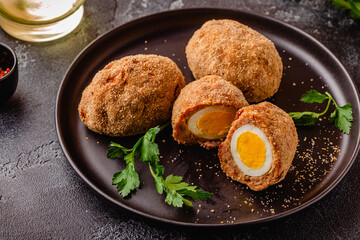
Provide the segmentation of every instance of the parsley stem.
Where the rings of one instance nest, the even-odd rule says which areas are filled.
[[[331,96],[328,101],[328,103],[326,109],[322,112],[318,114],[318,116],[322,116],[323,115],[328,111],[330,104],[332,100]]]
[[[151,165],[149,164],[148,164],[150,171],[153,177],[155,178],[156,176],[155,172],[153,170]]]
[[[331,99],[337,109],[339,106],[338,105],[330,93],[326,92],[325,93],[329,98],[330,99]]]
[[[163,177],[161,176],[161,172],[159,176],[159,174],[154,172],[153,167],[149,164],[148,164],[150,171],[154,179],[156,178],[160,178],[158,177],[162,178],[163,181]]]
[[[170,124],[170,121],[167,122],[161,126],[160,127],[160,131],[161,131],[165,128]]]
[[[163,130],[165,128],[170,124],[170,121],[167,122],[159,127],[160,131],[159,129],[159,132]],[[154,142],[156,137],[156,135],[154,135],[151,139],[152,142]]]
[[[167,122],[166,124],[149,129],[135,144],[130,150],[118,144],[112,142],[109,147],[110,147],[106,154],[110,158],[119,158],[123,156],[127,165],[123,170],[118,172],[113,175],[112,183],[117,185],[117,189],[122,196],[124,197],[128,195],[140,185],[140,181],[139,176],[135,169],[135,157],[150,167],[149,168],[150,172],[154,179],[156,189],[159,194],[167,193],[166,194],[165,202],[175,207],[182,207],[183,205],[192,206],[191,202],[182,196],[186,196],[195,200],[204,200],[210,197],[213,194],[196,189],[198,186],[191,186],[185,182],[182,182],[183,177],[170,174],[164,179],[163,175],[164,173],[164,167],[158,163],[160,162],[159,155],[159,150],[158,146],[155,142],[155,137],[160,131],[168,126],[171,122]]]

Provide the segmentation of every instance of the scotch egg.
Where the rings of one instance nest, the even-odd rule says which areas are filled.
[[[277,106],[268,102],[263,102],[258,104],[245,107],[238,111],[225,140],[220,144],[218,154],[222,169],[228,177],[247,185],[251,189],[255,191],[259,191],[279,182],[284,179],[292,163],[296,150],[298,138],[294,122],[288,114]]]
[[[169,58],[163,56],[138,54],[138,55],[127,56],[109,63],[102,69],[97,72],[88,86],[83,90],[80,102],[78,106],[78,111],[81,121],[91,130],[97,133],[117,137],[121,137],[130,136],[146,132],[148,129],[164,123],[171,117],[173,104],[185,84],[184,76],[174,61]]]
[[[174,104],[172,115],[173,138],[181,144],[190,145],[199,144],[206,148],[213,148],[218,147],[220,143],[226,136],[231,124],[235,117],[238,110],[243,107],[248,106],[247,102],[241,91],[229,82],[218,76],[211,75],[192,82],[185,86],[181,91]]]
[[[210,74],[218,75],[237,86],[243,93],[248,102],[259,102],[274,95],[278,90],[282,78],[283,66],[281,58],[273,42],[265,36],[245,25],[233,20],[227,19],[213,19],[205,22],[200,29],[196,30],[187,44],[185,49],[187,61],[195,80]]]

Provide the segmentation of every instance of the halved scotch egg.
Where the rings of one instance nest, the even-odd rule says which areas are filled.
[[[290,116],[280,108],[268,102],[262,102],[262,103],[245,107],[239,110],[232,124],[225,141],[220,144],[218,154],[222,168],[226,175],[235,180],[247,185],[254,191],[259,191],[279,182],[284,179],[292,163],[295,153],[298,141],[298,137],[294,123]]]
[[[221,141],[225,138],[238,109],[249,105],[241,91],[231,83],[218,76],[211,75],[192,82],[185,86],[181,91],[179,96],[175,101],[172,114],[173,137],[179,143],[188,145],[199,144],[206,148],[213,148],[218,147]]]

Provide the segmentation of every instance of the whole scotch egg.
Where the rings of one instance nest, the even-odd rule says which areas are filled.
[[[241,91],[232,84],[226,81],[219,76],[211,75],[192,82],[185,86],[181,91],[174,104],[172,115],[173,138],[181,144],[190,145],[199,144],[206,148],[216,148],[226,136],[231,124],[235,117],[237,110],[248,105]]]
[[[284,179],[292,163],[295,153],[298,141],[298,137],[294,123],[290,116],[280,108],[268,102],[263,102],[258,104],[245,107],[239,110],[224,142],[220,143],[218,155],[221,163],[221,167],[227,176],[248,186],[255,191],[259,191],[279,182]]]
[[[78,108],[79,116],[85,125],[91,130],[100,134],[119,137],[130,136],[146,132],[148,129],[164,123],[171,117],[173,104],[185,84],[184,78],[181,71],[175,63],[175,62],[168,58],[163,56],[149,54],[149,55],[138,54],[138,55],[127,56],[109,63],[102,69],[96,73],[89,85],[84,90]]]
[[[278,90],[282,77],[283,66],[281,58],[273,42],[260,33],[241,23],[230,19],[207,20],[200,29],[196,30],[186,46],[186,58],[195,80],[207,75],[218,75],[226,80],[231,82],[241,90],[248,102],[259,102],[274,95]]]

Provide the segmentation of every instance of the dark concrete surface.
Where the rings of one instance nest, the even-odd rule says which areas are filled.
[[[132,0],[128,1],[122,0],[87,0],[85,4],[85,15],[79,27],[66,37],[55,41],[44,43],[31,43],[17,40],[9,36],[0,29],[0,41],[10,45],[17,53],[19,60],[19,86],[13,97],[0,107],[0,239],[360,239],[360,169],[359,156],[343,180],[324,198],[307,208],[295,214],[272,222],[242,227],[219,229],[190,229],[166,225],[142,219],[114,206],[90,189],[71,167],[62,153],[56,133],[54,114],[57,91],[65,72],[79,52],[98,36],[113,28],[138,17],[169,9],[206,6],[234,8],[248,10],[284,21],[305,31],[320,41],[336,55],[359,86],[360,82],[360,20],[354,20],[346,13],[335,9],[328,0],[270,0],[266,1],[256,0],[226,0],[220,1],[206,0]]]

